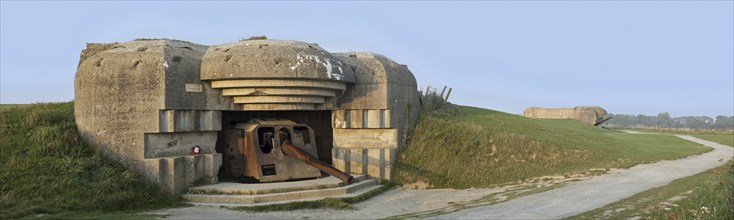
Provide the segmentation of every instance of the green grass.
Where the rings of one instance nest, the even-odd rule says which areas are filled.
[[[533,119],[505,113],[473,107],[446,105],[440,108],[456,108],[452,110],[439,109],[431,112],[423,112],[409,142],[401,152],[397,161],[395,171],[395,181],[400,184],[408,184],[416,182],[427,182],[431,188],[456,188],[485,187],[509,183],[535,177],[550,175],[562,175],[585,172],[590,169],[603,168],[626,168],[642,163],[647,163],[667,159],[674,159],[710,151],[710,148],[667,135],[652,135],[630,134],[596,127],[573,120]]]
[[[658,187],[645,191],[628,198],[591,211],[574,216],[568,219],[627,219],[635,217],[647,219],[734,219],[734,185],[734,166],[730,160],[728,164],[691,176],[676,180],[662,187]]]
[[[36,216],[31,217],[27,217],[24,219],[71,219],[82,220],[86,219],[93,220],[91,219],[120,220],[126,220],[130,219],[141,220],[154,220],[164,218],[166,217],[166,215],[144,214],[140,214],[140,211],[132,211],[114,212],[110,213],[91,211],[93,212],[75,211],[70,211],[49,215],[40,214]]]
[[[33,104],[0,104],[0,109],[9,108],[20,107],[32,105]]]
[[[628,130],[650,133],[673,134],[691,135],[698,138],[719,143],[725,145],[734,146],[734,134],[731,130],[721,129],[680,129],[658,128],[634,128]]]
[[[731,129],[699,129],[677,128],[653,128],[638,127],[634,128],[621,128],[619,129],[631,130],[649,133],[657,133],[680,134],[685,134],[689,135],[702,134],[711,134],[730,135],[734,135],[734,131]]]
[[[730,146],[734,146],[734,134],[703,134],[699,135],[693,135],[694,137],[706,140],[711,141]]]
[[[123,216],[131,215],[129,211],[135,211],[180,206],[180,198],[163,192],[154,184],[144,180],[142,176],[122,165],[101,155],[86,145],[79,136],[73,118],[73,102],[23,105],[1,105],[0,112],[0,208],[0,219],[17,218],[42,214],[52,214],[45,217],[74,218],[88,218],[104,212],[104,218],[114,218],[116,212]]]

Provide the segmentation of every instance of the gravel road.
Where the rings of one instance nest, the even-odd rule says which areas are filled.
[[[734,148],[680,134],[678,137],[714,148],[711,152],[679,159],[635,166],[629,169],[593,177],[550,190],[513,199],[497,204],[466,209],[438,216],[431,217],[438,219],[555,219],[571,216],[595,209],[654,187],[665,185],[673,180],[695,174],[721,165],[734,156]],[[428,190],[416,190],[400,189],[392,190],[365,201],[352,205],[357,209],[351,210],[312,209],[283,212],[252,213],[235,211],[209,206],[199,206],[155,211],[148,213],[168,215],[167,219],[364,219],[368,218],[373,219],[445,208],[454,204],[472,201],[493,194],[507,190],[506,188],[499,188],[459,190],[448,189]]]

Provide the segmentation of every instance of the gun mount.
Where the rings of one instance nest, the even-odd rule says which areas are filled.
[[[313,130],[308,125],[298,124],[290,120],[276,119],[256,119],[245,123],[237,123],[233,129],[227,129],[223,130],[224,151],[223,166],[233,177],[247,176],[252,177],[262,182],[269,182],[311,178],[317,178],[321,176],[320,170],[340,179],[350,185],[354,180],[351,175],[344,173],[313,156],[317,153],[314,134]]]

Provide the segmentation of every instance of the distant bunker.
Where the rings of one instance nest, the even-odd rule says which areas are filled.
[[[90,44],[82,51],[75,78],[75,121],[84,141],[101,152],[143,173],[146,177],[172,193],[179,193],[194,185],[231,181],[243,182],[243,178],[258,182],[282,181],[323,177],[320,171],[330,169],[346,173],[343,180],[347,181],[349,174],[363,174],[379,179],[390,179],[395,158],[407,131],[415,127],[419,104],[416,80],[407,67],[378,54],[363,52],[331,53],[315,44],[285,40],[248,40],[211,46],[166,39],[144,39],[121,43]]]
[[[595,124],[604,120],[604,116],[608,114],[606,110],[598,106],[577,106],[573,108],[549,108],[531,107],[526,109],[523,113],[524,117],[535,118],[558,119],[573,119],[581,121],[588,124]]]

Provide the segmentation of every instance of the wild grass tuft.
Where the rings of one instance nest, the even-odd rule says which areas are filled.
[[[444,96],[443,92],[440,94],[435,88],[427,87],[426,91],[420,91],[421,109],[421,114],[429,114],[433,116],[446,117],[453,117],[458,115],[459,113],[458,107],[448,102],[448,95]],[[445,93],[445,87],[444,90]]]
[[[119,163],[104,157],[87,146],[82,140],[77,131],[73,114],[73,102],[9,106],[0,108],[0,208],[0,219],[15,218],[38,214],[52,214],[64,212],[89,212],[96,211],[111,212],[145,208],[155,208],[175,206],[180,203],[179,198],[160,191],[156,185],[145,180],[142,176]]]
[[[191,43],[192,42],[181,40],[169,38],[137,38],[132,41],[157,41],[161,40],[174,41],[187,43]]]
[[[259,36],[252,36],[248,38],[244,39],[239,40],[241,41],[256,40],[264,40],[268,39],[267,36],[263,35]]]

